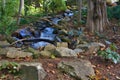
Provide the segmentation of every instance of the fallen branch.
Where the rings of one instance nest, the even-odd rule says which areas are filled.
[[[38,42],[42,41],[50,43],[56,46],[57,46],[56,42],[51,40],[38,38],[32,39],[28,39],[24,38],[26,39],[21,39],[14,42],[8,45],[0,45],[1,48],[4,48],[12,46],[18,43],[19,42],[24,42],[22,43],[29,42]]]

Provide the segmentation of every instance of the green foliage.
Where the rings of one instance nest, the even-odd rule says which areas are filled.
[[[117,48],[115,44],[111,44],[110,47],[109,47],[104,50],[98,50],[98,55],[104,58],[105,59],[113,60],[111,61],[115,63],[115,64],[119,62],[120,62],[120,55],[116,52]]]
[[[16,15],[18,9],[18,3],[20,2],[16,0],[6,0],[6,3],[4,5],[2,1],[0,2],[0,21],[2,22],[0,23],[0,33],[2,33],[2,34],[9,34],[13,30],[14,27],[13,26],[15,26],[16,23],[15,23],[16,19],[14,17]],[[12,27],[11,27],[12,26]]]
[[[117,50],[117,46],[113,43],[111,45],[110,43],[110,48],[112,51],[116,51]]]
[[[119,6],[111,7],[107,7],[107,14],[109,19],[116,18],[116,19],[120,19],[120,4]]]
[[[82,9],[82,14],[81,12],[82,17],[81,24],[86,24],[87,16],[87,8],[83,8],[85,9]]]
[[[0,66],[0,71],[7,72],[5,73],[10,73],[15,75],[19,73],[20,72],[19,69],[19,64],[14,62],[7,62],[3,64]]]
[[[113,14],[112,7],[107,7],[107,15],[109,19],[112,19],[113,18]]]
[[[113,16],[118,19],[120,19],[120,6],[116,6],[114,7],[113,7],[112,11],[113,9]]]
[[[25,13],[28,15],[35,15],[39,13],[40,15],[42,13],[47,14],[52,12],[55,13],[53,12],[58,12],[66,10],[66,5],[65,0],[41,0],[37,1],[39,2],[39,7],[35,7],[37,6],[35,1],[32,1],[29,5],[28,1],[25,1],[25,11],[26,9]],[[27,14],[26,12],[27,10]]]
[[[29,6],[25,5],[28,7],[27,15],[35,15],[41,12],[41,8],[35,8],[35,4],[33,4]]]
[[[49,9],[52,10],[53,14],[55,12],[58,12],[66,10],[66,5],[65,0],[51,0],[49,5]]]

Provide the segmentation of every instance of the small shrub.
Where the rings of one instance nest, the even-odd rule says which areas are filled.
[[[111,60],[112,60],[112,63],[113,61],[116,65],[119,61],[120,63],[120,56],[116,51],[117,48],[116,48],[115,44],[111,44],[110,47],[107,48],[103,50],[98,50],[98,55],[104,58],[104,59]]]
[[[3,64],[0,66],[0,71],[4,72],[2,73],[7,73],[8,75],[8,73],[16,75],[17,74],[20,72],[19,69],[19,64],[14,62],[7,62]]]

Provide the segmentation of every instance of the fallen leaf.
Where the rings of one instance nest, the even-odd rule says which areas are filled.
[[[120,77],[118,76],[115,77],[117,78],[115,79],[120,80]]]
[[[54,65],[50,63],[48,63],[48,66],[53,67]]]
[[[55,74],[55,71],[53,70],[49,71],[53,74]]]

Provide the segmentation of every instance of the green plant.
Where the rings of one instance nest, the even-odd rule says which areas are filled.
[[[99,56],[104,57],[102,58],[112,60],[112,62],[116,63],[115,64],[119,62],[120,62],[120,56],[116,51],[117,48],[115,44],[111,44],[109,47],[103,50],[98,50],[98,52],[97,52]]]
[[[12,32],[15,27],[16,21],[15,23],[16,20],[14,16],[17,14],[18,5],[19,1],[15,0],[6,0],[5,4],[4,2],[4,5],[2,1],[4,0],[0,1],[0,33],[3,34],[7,34],[7,35],[11,33],[11,30]]]
[[[18,74],[20,72],[19,69],[19,64],[15,62],[7,62],[3,63],[0,67],[0,71],[7,73],[14,74]]]
[[[119,15],[120,11],[120,5],[113,7],[107,7],[107,15],[109,19],[116,18],[116,19],[120,19],[120,13]]]
[[[108,19],[112,19],[113,17],[113,12],[111,7],[107,7],[107,13]]]
[[[67,6],[66,5],[65,0],[51,0],[49,4],[49,9],[52,10],[53,13],[62,11],[66,10]]]

